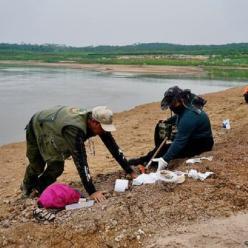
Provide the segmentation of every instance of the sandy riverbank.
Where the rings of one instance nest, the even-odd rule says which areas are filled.
[[[165,66],[143,65],[120,65],[90,64],[86,64],[68,63],[62,62],[64,63],[47,63],[39,62],[31,61],[33,62],[23,61],[0,61],[0,64],[5,65],[31,66],[51,67],[58,68],[65,68],[78,69],[98,71],[102,72],[111,73],[119,72],[120,73],[129,73],[142,74],[157,75],[180,76],[186,76],[199,77],[205,75],[204,70],[198,67],[188,66]]]
[[[181,185],[165,185],[161,184],[133,187],[125,193],[121,194],[112,193],[115,179],[125,176],[99,139],[95,139],[96,157],[89,155],[89,164],[95,185],[99,189],[108,191],[108,199],[101,205],[96,205],[90,209],[85,209],[69,212],[62,211],[57,216],[54,223],[37,223],[32,217],[32,209],[35,204],[35,200],[24,200],[20,198],[19,185],[22,179],[26,164],[24,142],[0,146],[0,246],[10,247],[153,247],[245,247],[244,241],[248,239],[247,232],[248,190],[248,158],[247,154],[248,140],[248,105],[244,103],[241,87],[204,95],[208,102],[206,108],[212,123],[213,132],[216,144],[213,151],[203,154],[213,156],[214,160],[192,166],[203,172],[207,170],[212,171],[216,174],[203,182],[188,179]],[[117,142],[128,157],[137,156],[143,154],[153,146],[153,129],[157,120],[166,118],[170,113],[160,111],[159,102],[138,106],[131,110],[116,114],[115,121],[118,130],[114,134]],[[73,162],[69,159],[66,163],[65,171],[59,180],[83,190]],[[173,161],[175,168],[183,171],[187,170],[185,159]],[[222,121],[228,118],[231,122],[231,130],[222,129]]]

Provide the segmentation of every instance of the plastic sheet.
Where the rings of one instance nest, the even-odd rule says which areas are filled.
[[[190,177],[194,179],[198,180],[198,179],[202,181],[204,180],[209,176],[215,173],[213,172],[207,172],[203,173],[196,171],[198,170],[192,169],[191,169],[188,174],[188,177]]]
[[[143,174],[139,175],[136,179],[133,180],[132,185],[137,186],[144,184],[153,184],[157,181],[161,181],[171,183],[180,183],[184,182],[185,178],[185,173],[179,171],[175,171],[163,170],[162,171],[154,173],[147,174]]]
[[[207,160],[212,161],[213,160],[213,156],[208,156],[210,157],[203,157],[197,158],[193,158],[186,160],[186,162],[187,164],[192,163],[192,164],[195,163],[201,163],[203,159],[204,160]]]
[[[76,209],[85,208],[92,207],[94,204],[94,200],[85,201],[87,200],[84,198],[80,198],[79,202],[77,203],[66,205],[65,208],[67,210],[72,210]]]

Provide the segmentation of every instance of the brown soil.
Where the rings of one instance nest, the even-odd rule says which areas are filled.
[[[95,204],[92,208],[69,211],[62,211],[57,214],[54,223],[39,223],[32,218],[32,210],[36,203],[36,199],[21,199],[19,187],[27,162],[25,156],[25,143],[20,143],[1,146],[0,151],[0,246],[13,247],[246,247],[244,242],[248,239],[247,233],[248,227],[248,172],[247,168],[248,160],[247,152],[248,134],[247,130],[248,122],[248,105],[244,103],[241,87],[220,92],[204,95],[208,101],[206,109],[211,120],[216,144],[213,150],[202,155],[213,155],[213,161],[208,161],[191,166],[203,172],[207,170],[212,171],[216,174],[202,182],[188,179],[181,185],[161,184],[132,187],[124,193],[113,193],[114,179],[126,177],[123,172],[110,155],[99,139],[95,137],[95,144],[96,156],[88,155],[89,163],[96,187],[107,192],[108,199],[102,204]],[[161,111],[157,102],[145,105],[139,106],[131,110],[116,114],[115,121],[118,130],[114,134],[117,142],[128,157],[138,156],[146,153],[153,145],[153,131],[156,121],[168,117],[169,113]],[[64,174],[58,180],[69,184],[83,191],[78,175],[72,161],[67,160]],[[180,170],[184,171],[188,169],[184,159],[172,161],[173,166]],[[228,118],[231,122],[231,130],[222,129],[222,121]]]

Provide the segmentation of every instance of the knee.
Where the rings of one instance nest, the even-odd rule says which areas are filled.
[[[64,171],[64,167],[58,167],[54,173],[55,176],[58,177],[61,175],[62,175],[63,171]]]
[[[45,165],[45,162],[42,160],[37,160],[33,161],[29,161],[30,163],[28,167],[29,170],[31,174],[37,175],[37,176],[43,173]]]

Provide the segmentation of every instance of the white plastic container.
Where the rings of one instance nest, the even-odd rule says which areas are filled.
[[[230,124],[230,120],[228,119],[227,119],[223,121],[223,127],[227,129],[230,129],[231,128]]]
[[[94,204],[94,200],[90,200],[86,201],[86,198],[84,201],[81,197],[80,200],[78,203],[76,203],[68,205],[65,206],[65,209],[68,210],[72,210],[76,209],[85,208],[92,207]]]
[[[114,191],[119,192],[125,192],[126,189],[128,189],[128,183],[129,181],[125,179],[117,179],[115,183]]]

